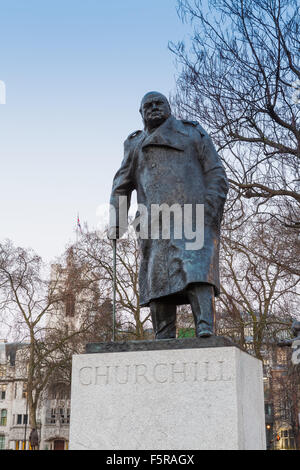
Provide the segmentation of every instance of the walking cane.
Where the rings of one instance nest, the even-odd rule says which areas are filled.
[[[115,331],[116,313],[116,248],[117,240],[115,237],[113,240],[113,328],[112,341],[115,342]]]

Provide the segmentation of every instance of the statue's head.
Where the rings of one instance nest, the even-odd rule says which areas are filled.
[[[168,100],[164,95],[156,91],[152,91],[145,94],[141,102],[140,111],[146,128],[150,130],[159,126],[170,116],[171,112],[170,106]]]

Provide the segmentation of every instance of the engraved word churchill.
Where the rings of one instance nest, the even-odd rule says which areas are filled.
[[[220,382],[231,381],[232,377],[227,375],[225,361],[221,360],[215,362],[209,361],[197,362],[199,361],[189,362],[160,362],[150,366],[143,363],[121,365],[107,365],[103,364],[98,366],[84,366],[79,371],[79,383],[84,386],[132,385],[133,384],[145,385],[154,384],[174,384],[200,382]]]

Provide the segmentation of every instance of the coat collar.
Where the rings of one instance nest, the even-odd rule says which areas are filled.
[[[188,135],[181,122],[171,115],[165,122],[151,133],[145,131],[145,137],[142,144],[142,148],[152,145],[171,147],[172,148],[183,151],[184,149],[183,141],[183,137]]]

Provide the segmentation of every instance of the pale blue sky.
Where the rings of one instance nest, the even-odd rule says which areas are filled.
[[[1,161],[0,180],[0,239],[9,238],[20,246],[31,247],[48,261],[61,254],[68,242],[75,239],[76,212],[79,211],[81,222],[87,221],[91,229],[98,224],[97,207],[109,201],[112,179],[122,160],[123,142],[130,132],[143,127],[138,110],[141,98],[148,90],[158,90],[167,95],[174,90],[176,69],[173,56],[167,46],[169,40],[177,42],[187,36],[189,28],[181,23],[176,12],[177,0],[0,0],[0,79],[6,83],[6,105],[0,105],[0,157]]]

